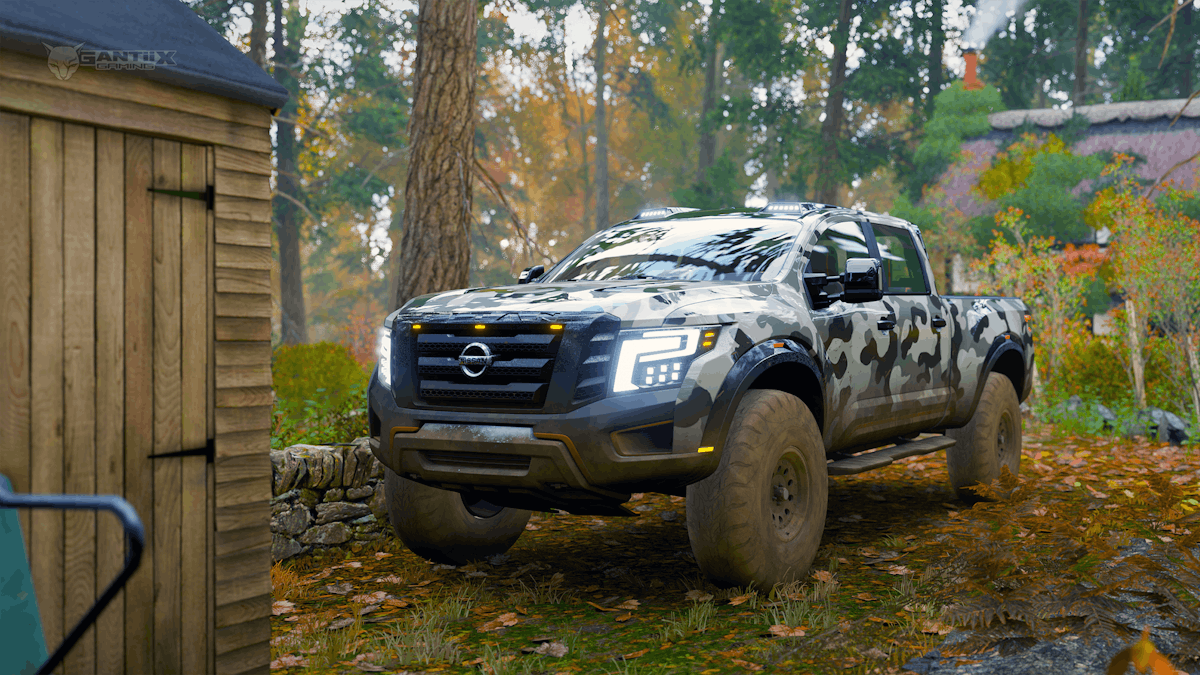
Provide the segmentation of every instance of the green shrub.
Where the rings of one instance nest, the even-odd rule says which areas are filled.
[[[272,373],[277,404],[285,408],[302,405],[311,401],[323,406],[338,406],[350,397],[355,386],[365,384],[369,378],[346,346],[334,343],[322,343],[280,346],[275,350],[272,360]]]
[[[273,353],[272,370],[275,393],[273,419],[272,448],[281,448],[300,443],[324,444],[351,441],[355,438],[367,435],[366,391],[369,378],[347,347],[336,343],[323,342],[314,344],[281,346]]]

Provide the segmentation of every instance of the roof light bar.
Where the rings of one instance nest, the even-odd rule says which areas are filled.
[[[806,202],[783,201],[778,201],[774,202],[770,202],[760,210],[770,213],[798,213],[823,207],[828,205]]]
[[[648,219],[661,218],[680,213],[694,211],[699,209],[686,207],[657,207],[653,208],[644,209],[635,216],[634,220],[644,220]]]

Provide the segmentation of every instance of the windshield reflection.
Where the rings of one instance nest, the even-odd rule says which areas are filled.
[[[630,279],[646,279],[720,281],[758,281],[775,277],[779,272],[801,226],[797,221],[770,218],[752,219],[740,217],[683,218],[677,220],[623,224],[607,230],[577,249],[552,270],[544,279],[551,282]]]

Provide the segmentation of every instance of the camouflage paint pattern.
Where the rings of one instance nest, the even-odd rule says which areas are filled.
[[[676,399],[673,454],[697,452],[712,408],[736,362],[754,346],[788,338],[806,349],[824,376],[823,413],[819,419],[827,452],[865,446],[906,433],[964,425],[971,417],[995,345],[1008,339],[1022,348],[1026,374],[1032,369],[1033,351],[1024,302],[1013,298],[938,297],[918,229],[907,222],[891,217],[844,209],[830,209],[801,216],[775,216],[800,219],[803,228],[779,278],[760,282],[627,280],[538,283],[458,290],[415,298],[386,321],[421,322],[423,317],[451,312],[603,312],[619,318],[622,329],[648,329],[681,326],[722,326],[715,347],[692,362]],[[830,306],[813,310],[800,277],[822,224],[833,221],[877,222],[914,231],[932,293],[925,295],[885,295],[882,300],[862,303],[833,302]],[[879,319],[893,318],[894,328],[880,328]],[[947,322],[943,328],[932,325],[938,316]],[[719,452],[711,453],[712,468],[719,462]]]

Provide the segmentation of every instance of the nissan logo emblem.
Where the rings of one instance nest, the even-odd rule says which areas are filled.
[[[488,346],[482,343],[474,342],[466,346],[458,358],[461,370],[466,375],[473,378],[481,376],[493,362],[495,358]]]

